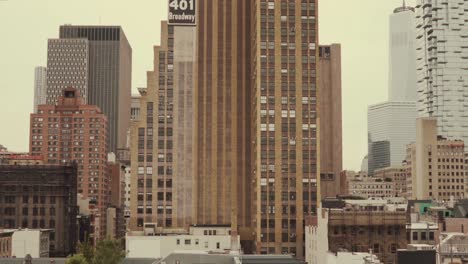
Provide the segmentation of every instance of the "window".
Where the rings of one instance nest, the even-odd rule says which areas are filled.
[[[434,240],[434,232],[429,232],[429,240]]]
[[[412,240],[418,240],[418,233],[417,232],[413,232],[412,235]]]
[[[180,239],[177,239],[176,242],[177,245],[180,245]]]
[[[195,245],[199,245],[199,239],[195,239]]]
[[[397,245],[395,244],[391,244],[391,248],[390,249],[391,253],[396,253],[397,251]]]
[[[208,241],[205,241],[204,243],[204,247],[207,248],[208,248]]]
[[[425,232],[421,232],[421,240],[427,240],[427,233]]]
[[[185,239],[184,243],[186,244],[184,245],[191,245],[191,240],[189,239]]]
[[[216,244],[216,248],[219,249],[220,249],[220,242],[217,242]]]

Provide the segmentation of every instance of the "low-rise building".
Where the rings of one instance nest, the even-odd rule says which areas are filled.
[[[468,235],[460,233],[445,233],[441,235],[441,240],[438,246],[438,251],[440,258],[440,264],[464,264],[468,258]]]
[[[230,254],[220,254],[203,252],[195,251],[178,251],[169,255],[160,261],[154,263],[161,264],[174,264],[172,263],[179,264],[187,263],[196,264],[214,263],[218,264],[251,264],[307,264],[289,255],[240,255],[236,253]]]
[[[51,230],[45,229],[40,229],[32,230],[25,229],[21,230],[14,230],[12,237],[12,242],[11,253],[12,257],[23,258],[29,255],[33,258],[45,258],[49,257],[50,238]]]
[[[77,164],[63,164],[61,165],[0,165],[0,213],[0,228],[9,229],[14,229],[18,228],[27,229],[48,229],[52,230],[50,237],[50,254],[53,256],[66,256],[76,251],[76,238],[77,222],[76,217],[78,209],[77,204]]]
[[[406,248],[407,243],[405,235],[406,215],[406,205],[402,203],[401,198],[388,200],[379,199],[363,200],[344,200],[345,205],[340,208],[337,202],[333,208],[324,208],[320,210],[317,219],[313,219],[306,226],[306,261],[310,264],[317,264],[328,263],[329,259],[334,260],[328,253],[349,252],[357,252],[368,253],[370,249],[377,257],[374,261],[378,259],[384,263],[394,263],[396,256],[396,252],[398,248]]]
[[[393,197],[404,197],[407,192],[407,169],[405,165],[401,166],[396,166],[379,169],[374,171],[374,177],[382,180],[386,182],[391,182],[393,185]]]
[[[164,258],[176,251],[181,250],[196,250],[202,252],[209,252],[226,253],[240,248],[240,240],[239,236],[233,237],[231,233],[231,227],[227,225],[191,226],[188,232],[181,229],[163,229],[152,226],[145,225],[143,232],[137,232],[127,233],[126,240],[126,255],[130,258]]]
[[[394,197],[395,190],[394,189],[394,183],[391,181],[379,179],[368,177],[358,180],[360,179],[351,180],[349,183],[349,195],[359,196],[365,198],[373,198],[371,197],[385,198]]]
[[[438,241],[439,230],[439,226],[435,223],[427,222],[418,222],[414,223],[407,223],[406,228],[407,240],[409,244],[422,244],[435,245]]]

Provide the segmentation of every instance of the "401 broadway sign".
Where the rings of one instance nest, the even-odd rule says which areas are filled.
[[[196,25],[196,0],[169,0],[169,4],[168,23],[174,25]]]

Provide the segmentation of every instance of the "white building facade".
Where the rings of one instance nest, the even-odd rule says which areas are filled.
[[[369,175],[373,175],[374,170],[392,166],[399,166],[406,157],[406,145],[415,141],[416,135],[416,121],[417,115],[415,102],[406,101],[394,102],[390,102],[392,101],[369,106],[368,111],[368,171]]]
[[[130,208],[131,190],[131,168],[130,166],[126,166],[125,169],[124,180],[125,184],[125,188],[124,200],[125,198],[124,205],[124,215],[127,220],[130,216],[130,212],[131,212]]]
[[[28,253],[33,258],[45,258],[49,257],[49,253],[50,239],[49,241],[50,234],[50,230],[29,230],[25,229],[23,230],[15,230],[12,236],[11,253],[12,257],[20,258],[24,258]]]
[[[416,33],[418,94],[418,112],[420,117],[437,117],[438,134],[450,139],[461,139],[468,143],[468,49],[467,45],[468,31],[468,2],[461,0],[448,0],[442,1],[418,0],[416,8]]]
[[[37,66],[39,67],[35,67],[34,80],[34,110],[33,108],[34,113],[37,113],[37,106],[39,105],[46,104],[47,94],[47,68],[42,66]]]
[[[375,169],[401,165],[406,155],[406,145],[414,141],[417,115],[416,100],[417,81],[416,74],[415,29],[415,17],[414,8],[406,6],[403,2],[403,6],[396,8],[389,18],[390,31],[389,42],[389,75],[388,98],[387,102],[377,104],[369,106],[368,111],[368,174],[372,176]]]
[[[134,235],[127,234],[126,239],[126,258],[164,258],[174,252],[181,251],[211,252],[214,253],[224,253],[240,249],[240,236],[231,237],[231,228],[222,226],[191,226],[188,233],[166,233],[162,235],[156,233],[153,235]]]
[[[414,46],[415,40],[415,17],[414,8],[403,5],[403,6],[395,9],[389,20],[390,29],[389,56],[389,78],[388,101],[416,101],[416,89],[417,85],[416,78],[416,51]]]

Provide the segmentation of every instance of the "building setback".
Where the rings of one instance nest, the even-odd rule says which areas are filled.
[[[162,24],[162,45],[155,48],[155,70],[148,73],[147,94],[142,95],[139,121],[132,122],[132,167],[131,228],[142,229],[145,223],[154,222],[161,226],[214,225],[231,225],[233,238],[239,235],[244,252],[255,251],[262,254],[292,254],[303,259],[303,220],[316,212],[317,199],[320,195],[318,173],[318,132],[316,67],[318,60],[316,0],[303,0],[299,6],[296,1],[266,2],[262,0],[218,1],[201,0],[197,2],[197,26],[193,36],[189,28]],[[196,58],[189,56],[189,47],[190,40],[194,41]],[[194,65],[192,92],[192,61]]]
[[[340,174],[342,170],[342,129],[341,70],[341,44],[331,44],[333,45],[319,46],[319,63],[317,68],[319,79],[318,84],[319,96],[320,122],[320,165],[321,187],[321,195],[322,199],[328,197],[335,197],[343,192],[340,189]]]
[[[66,256],[75,252],[77,238],[76,234],[77,226],[76,216],[78,211],[77,202],[77,165],[67,164],[60,165],[0,165],[0,212],[0,227],[6,229],[26,228],[35,229],[52,229],[53,231],[50,236],[50,256]]]
[[[82,26],[62,25],[60,29],[59,39],[49,40],[48,55],[48,65],[51,69],[48,73],[47,104],[53,104],[57,103],[63,89],[72,86],[78,89],[87,104],[98,106],[109,119],[109,151],[116,152],[117,148],[125,148],[130,119],[130,111],[131,83],[132,59],[132,50],[121,26]]]
[[[34,113],[38,112],[37,111],[37,106],[42,104],[46,104],[47,90],[47,69],[46,67],[38,66],[39,67],[35,67],[34,82]]]
[[[105,219],[105,210],[109,203],[110,180],[107,168],[107,118],[97,106],[84,104],[78,90],[73,88],[66,88],[62,93],[57,105],[39,105],[37,114],[31,114],[30,121],[30,154],[44,157],[45,164],[58,164],[69,161],[76,161],[78,165],[78,182],[77,189],[80,194],[96,202],[101,214],[101,219]],[[106,231],[102,226],[101,230]]]
[[[139,89],[141,95],[138,106],[139,117],[132,121],[131,128],[131,163],[130,230],[142,230],[145,223],[155,223],[162,227],[187,227],[193,223],[195,202],[193,190],[194,186],[193,154],[194,124],[193,95],[194,91],[193,76],[195,56],[196,27],[168,25],[167,22],[161,22],[161,46],[154,46],[154,70],[147,72],[147,89]]]

